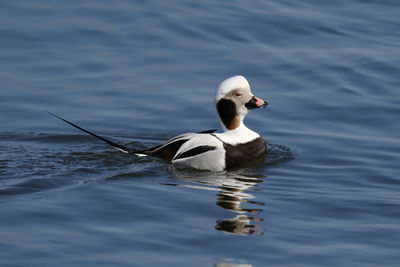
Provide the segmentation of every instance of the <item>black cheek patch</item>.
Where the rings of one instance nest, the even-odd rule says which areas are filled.
[[[234,102],[230,100],[226,99],[222,99],[218,101],[217,106],[217,110],[220,118],[223,123],[228,130],[230,126],[232,121],[235,117],[237,115],[236,112],[236,106]]]
[[[180,159],[195,156],[204,153],[208,151],[214,150],[217,148],[213,146],[198,146],[183,153],[179,155],[176,159]]]

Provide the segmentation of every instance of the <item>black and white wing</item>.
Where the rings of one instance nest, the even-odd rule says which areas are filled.
[[[211,134],[195,134],[189,137],[191,138],[184,143],[183,143],[172,160],[173,164],[178,167],[188,167],[197,169],[217,171],[221,171],[225,169],[225,150],[222,141],[213,135]]]

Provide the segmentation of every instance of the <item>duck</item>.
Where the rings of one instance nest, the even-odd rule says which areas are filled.
[[[215,130],[209,130],[201,132],[192,132],[184,133],[174,137],[159,145],[145,149],[135,150],[130,148],[116,143],[83,128],[69,121],[50,112],[46,111],[49,114],[65,122],[82,131],[87,133],[125,153],[132,154],[139,156],[149,156],[163,159],[172,163],[173,166],[179,169],[186,168],[216,172],[240,168],[240,166],[246,165],[265,156],[267,152],[267,148],[265,140],[257,133],[247,127],[243,122],[249,111],[267,107],[268,103],[252,94],[249,83],[244,76],[238,75],[229,78],[221,82],[218,87],[215,98],[215,104],[218,117],[223,131],[217,134]]]

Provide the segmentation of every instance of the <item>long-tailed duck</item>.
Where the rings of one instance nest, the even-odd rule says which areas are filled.
[[[248,81],[242,76],[234,76],[223,81],[219,86],[216,96],[216,107],[220,122],[224,131],[221,133],[214,133],[214,131],[206,131],[199,133],[184,133],[173,138],[158,146],[140,150],[133,150],[127,147],[120,145],[80,127],[60,117],[49,112],[48,113],[126,153],[142,156],[152,156],[164,159],[173,163],[173,165],[179,168],[192,168],[201,170],[218,171],[227,170],[239,167],[262,157],[267,152],[266,143],[260,135],[246,127],[242,122],[249,110],[266,107],[268,103],[254,96],[251,92]]]

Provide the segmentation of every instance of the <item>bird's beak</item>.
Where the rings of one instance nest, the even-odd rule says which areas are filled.
[[[267,102],[257,97],[253,96],[250,100],[249,102],[245,103],[245,107],[249,109],[261,108],[265,108],[268,104]]]

